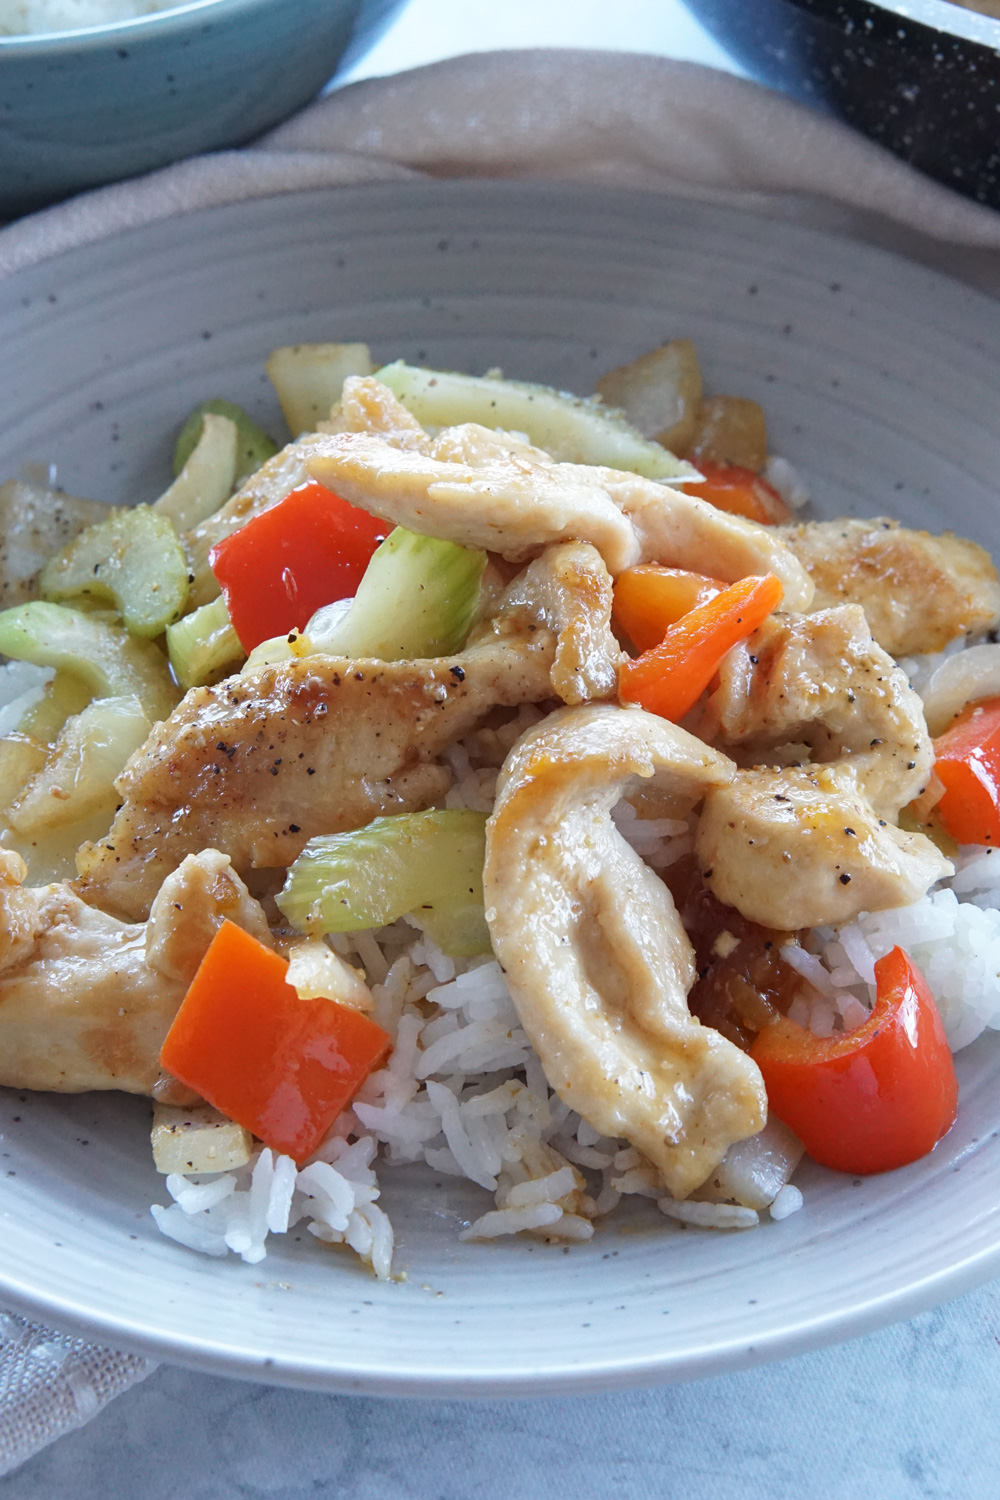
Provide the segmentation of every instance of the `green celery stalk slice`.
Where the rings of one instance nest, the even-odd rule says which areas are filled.
[[[468,957],[492,951],[485,919],[482,876],[485,853],[486,814],[468,810],[433,810],[378,818],[364,828],[341,834],[312,838],[290,868],[284,888],[276,900],[280,910],[298,930],[311,933],[347,932],[382,926],[409,912],[445,953]]]
[[[397,526],[373,554],[348,613],[325,632],[317,615],[305,631],[313,652],[387,661],[410,660],[448,655],[462,648],[478,607],[480,583],[487,559],[486,553],[464,548],[449,541],[418,535]]]
[[[39,741],[49,744],[53,743],[69,718],[85,709],[93,695],[92,689],[73,674],[60,669],[46,688],[44,697],[23,715],[18,725],[18,733],[30,736]]]
[[[215,415],[228,418],[237,428],[237,449],[235,482],[238,487],[278,451],[277,445],[241,406],[217,396],[204,401],[194,408],[182,426],[177,438],[173,454],[172,469],[175,478],[179,476],[198,444],[203,432],[205,415]]]
[[[482,377],[417,368],[398,361],[379,370],[376,376],[425,427],[438,428],[473,422],[487,427],[525,433],[533,445],[544,449],[557,460],[615,468],[655,479],[674,482],[701,479],[699,471],[661,446],[643,437],[618,411],[605,407],[595,398],[583,398],[551,388],[490,375]]]
[[[112,602],[131,634],[148,638],[158,635],[183,612],[189,590],[187,559],[170,519],[144,506],[114,510],[106,519],[85,529],[62,552],[47,563],[40,574],[39,587],[43,599],[57,603],[78,597]]]
[[[45,601],[31,601],[0,613],[0,654],[70,673],[96,697],[136,696],[152,724],[169,716],[179,696],[172,682],[165,657],[153,642],[131,636],[124,628],[78,610]]]
[[[154,511],[171,522],[180,535],[209,519],[229,498],[235,485],[239,457],[240,435],[235,423],[228,417],[212,413],[202,413],[197,442],[180,472],[169,487],[153,504]]]
[[[231,623],[224,598],[220,596],[167,628],[166,637],[171,668],[178,683],[184,690],[216,681],[230,670],[236,671],[247,656]]]

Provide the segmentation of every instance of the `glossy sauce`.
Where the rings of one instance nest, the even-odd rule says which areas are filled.
[[[691,1012],[744,1050],[748,1050],[759,1031],[779,1014],[785,1014],[802,986],[802,978],[780,958],[780,950],[795,934],[764,928],[742,917],[734,908],[723,905],[704,885],[696,859],[686,858],[667,869],[663,878],[673,894],[682,921],[695,950],[698,977],[688,998]]]

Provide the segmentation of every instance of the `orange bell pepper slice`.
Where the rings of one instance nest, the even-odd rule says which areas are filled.
[[[766,480],[752,470],[736,465],[722,465],[695,459],[697,466],[704,478],[704,483],[691,486],[689,493],[728,513],[739,515],[761,524],[770,525],[787,522],[791,516],[791,511],[776,489]]]
[[[276,1151],[301,1162],[312,1154],[368,1075],[383,1063],[392,1047],[390,1035],[359,1011],[329,999],[303,1000],[287,981],[287,961],[227,920],[213,939],[164,1042],[160,1060],[166,1070]]]
[[[707,602],[726,589],[724,582],[703,575],[653,564],[642,564],[624,571],[614,583],[612,620],[617,629],[641,652],[660,644],[668,628],[696,607]]]
[[[837,1171],[866,1175],[899,1168],[927,1154],[948,1131],[956,1118],[958,1090],[952,1056],[934,999],[920,972],[901,948],[897,947],[875,964],[877,1002],[864,1025],[849,1033],[820,1038],[785,1017],[760,1031],[749,1053],[761,1069],[771,1111],[798,1135],[812,1159]]]
[[[935,772],[946,789],[934,810],[949,834],[961,844],[1000,845],[1000,697],[966,707],[952,726],[935,741]]]
[[[749,576],[726,588],[714,598],[688,612],[668,630],[660,643],[619,668],[619,695],[623,701],[637,703],[647,710],[677,723],[688,713],[708,686],[727,652],[757,629],[781,602],[784,588],[776,576]]]

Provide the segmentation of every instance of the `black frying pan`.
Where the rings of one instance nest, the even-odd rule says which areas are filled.
[[[755,77],[810,104],[826,107],[920,169],[960,192],[1000,209],[1000,20],[938,0],[739,0],[686,0],[689,9]]]

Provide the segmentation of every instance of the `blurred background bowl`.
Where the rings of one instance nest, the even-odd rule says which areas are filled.
[[[167,12],[102,27],[53,34],[0,37],[0,219],[12,217],[82,190],[143,172],[198,152],[243,145],[314,98],[340,66],[355,62],[405,0],[195,0]]]
[[[807,103],[827,108],[930,176],[979,201],[1000,209],[1000,20],[943,0],[684,0],[690,10],[754,77]]]

